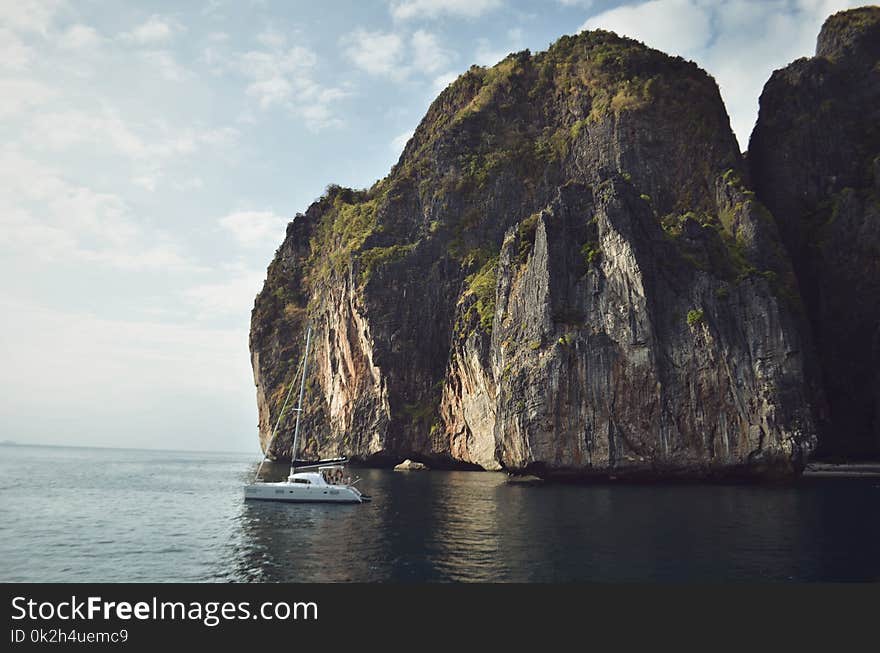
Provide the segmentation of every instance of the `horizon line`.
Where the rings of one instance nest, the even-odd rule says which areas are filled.
[[[135,451],[159,451],[181,453],[220,453],[243,454],[257,453],[240,450],[177,449],[167,448],[132,447],[101,445],[73,444],[41,443],[35,442],[21,442],[8,439],[0,441],[0,446],[22,446],[43,447],[47,448],[54,447],[96,449],[122,450]]]

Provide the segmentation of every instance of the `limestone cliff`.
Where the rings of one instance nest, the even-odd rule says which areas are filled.
[[[695,65],[606,32],[589,32],[561,39],[544,53],[517,52],[489,70],[474,66],[437,97],[389,175],[365,192],[335,187],[291,222],[254,307],[250,342],[264,448],[299,357],[306,321],[317,330],[314,371],[309,380],[304,452],[311,455],[347,455],[378,464],[412,458],[437,465],[464,465],[573,476],[699,476],[797,473],[816,444],[817,389],[812,382],[808,344],[800,335],[803,314],[795,277],[771,214],[755,197],[715,82]],[[273,455],[289,456],[290,424],[275,443]]]
[[[880,454],[880,7],[867,7],[836,14],[827,20],[818,38],[815,58],[799,60],[773,74],[761,96],[760,115],[750,142],[748,157],[757,194],[775,216],[796,269],[821,364],[830,413],[823,429],[822,450],[827,454],[859,456]]]

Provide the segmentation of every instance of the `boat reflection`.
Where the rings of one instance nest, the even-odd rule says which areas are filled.
[[[508,483],[505,474],[481,472],[398,472],[357,469],[374,500],[362,505],[279,504],[241,501],[239,532],[229,579],[272,582],[432,582],[709,581],[747,579],[780,580],[878,578],[878,563],[872,547],[841,549],[839,533],[853,533],[854,541],[875,542],[880,534],[877,522],[860,518],[854,496],[880,496],[874,484],[833,483],[793,486],[655,485],[530,486]],[[277,474],[287,474],[287,467],[279,464]]]
[[[235,560],[236,575],[242,580],[262,582],[367,582],[494,581],[503,570],[499,551],[495,490],[504,486],[505,478],[502,474],[458,472],[392,472],[368,469],[354,469],[373,497],[372,503],[350,506],[329,506],[318,504],[286,504],[246,502],[240,515],[242,536]],[[285,465],[272,465],[264,476],[273,478],[288,473]]]

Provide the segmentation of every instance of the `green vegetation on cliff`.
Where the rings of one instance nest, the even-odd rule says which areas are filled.
[[[263,424],[273,413],[288,361],[296,359],[294,336],[308,319],[320,328],[321,378],[340,378],[341,384],[315,388],[318,408],[310,431],[317,443],[329,442],[362,453],[416,451],[442,457],[495,456],[494,434],[473,453],[474,442],[489,436],[494,419],[510,419],[499,432],[526,435],[547,394],[565,385],[570,374],[577,388],[609,382],[616,388],[655,388],[653,383],[630,384],[626,363],[633,341],[652,343],[661,356],[688,358],[693,352],[673,351],[678,343],[640,332],[657,324],[706,323],[714,336],[700,346],[744,348],[756,310],[774,311],[765,289],[786,276],[773,262],[774,227],[739,176],[742,161],[714,80],[693,64],[602,31],[564,37],[543,53],[516,52],[492,68],[472,67],[437,97],[389,175],[364,191],[334,186],[291,225],[255,309],[252,342]],[[580,439],[603,420],[585,416],[617,391],[597,391],[591,407],[569,397],[556,404]],[[620,409],[642,420],[625,427],[634,433],[657,416],[640,413],[657,399],[646,395]],[[717,312],[721,295],[736,289],[735,300],[723,304],[743,326],[734,330]],[[707,369],[700,388],[716,382]],[[508,415],[505,406],[529,406]]]
[[[479,316],[479,325],[487,332],[491,332],[494,318],[498,260],[498,256],[493,256],[475,273],[466,277],[467,291],[476,297],[476,310]]]
[[[650,111],[673,115],[683,112],[699,116],[689,124],[695,130],[705,121],[703,107],[717,102],[717,89],[694,64],[656,52],[637,42],[603,30],[562,37],[546,51],[533,55],[527,51],[512,54],[492,68],[472,67],[442,92],[429,110],[391,174],[365,192],[332,186],[318,202],[321,211],[311,233],[306,279],[313,286],[358,264],[357,283],[363,286],[380,267],[405,259],[413,252],[419,239],[448,239],[447,250],[461,264],[463,277],[484,279],[489,271],[468,269],[476,259],[482,265],[500,247],[498,229],[484,222],[497,219],[487,204],[486,194],[499,192],[496,183],[518,184],[525,199],[537,200],[549,188],[565,182],[573,144],[605,120],[617,120],[623,113]],[[382,217],[396,213],[390,206],[406,197],[412,186],[417,187],[421,205],[435,204],[440,210],[440,216],[402,239],[401,224]],[[521,258],[533,242],[533,219],[521,224]],[[477,308],[483,329],[491,328],[489,297],[480,297]],[[597,263],[600,253],[595,242],[582,252],[587,266]],[[436,167],[438,157],[455,163],[454,167]],[[460,210],[441,211],[455,197]]]

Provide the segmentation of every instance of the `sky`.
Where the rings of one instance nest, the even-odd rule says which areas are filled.
[[[128,2],[105,0],[0,0],[0,401],[0,439],[26,443],[258,452],[255,393],[247,345],[251,307],[289,219],[319,197],[329,183],[365,188],[388,173],[434,96],[472,64],[492,65],[514,50],[544,50],[561,35],[602,27],[695,61],[717,79],[735,132],[744,150],[756,116],[760,91],[772,71],[813,52],[819,27],[827,15],[858,2],[819,0],[654,0],[628,3],[581,0],[419,0]]]

